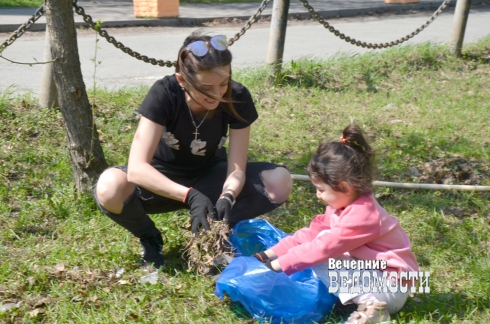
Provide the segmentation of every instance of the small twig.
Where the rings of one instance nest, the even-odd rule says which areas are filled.
[[[15,237],[19,240],[21,240],[21,239],[11,228],[10,230]]]
[[[93,233],[95,233],[100,231],[108,227],[113,226],[113,224],[109,224],[107,225],[102,227],[92,232]]]
[[[45,62],[27,63],[14,61],[9,59],[5,57],[1,54],[0,53],[0,58],[4,59],[12,63],[22,65],[31,65],[29,66],[40,64],[47,64],[55,62],[59,60],[59,58],[56,58],[50,61]]]

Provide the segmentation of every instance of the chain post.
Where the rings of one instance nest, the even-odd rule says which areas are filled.
[[[44,64],[42,69],[41,82],[39,101],[38,102],[41,107],[45,107],[52,108],[58,106],[58,96],[56,87],[54,79],[54,73],[53,64]],[[46,28],[44,57],[44,61],[48,62],[52,60],[51,47],[50,36],[50,32],[48,24],[46,24]]]
[[[470,7],[471,0],[457,0],[454,16],[453,24],[450,36],[449,47],[450,53],[458,57],[462,55],[461,54],[466,25],[467,23]]]
[[[385,43],[370,43],[362,42],[341,33],[332,26],[320,16],[308,2],[307,0],[299,0],[313,17],[329,31],[338,37],[354,45],[374,49],[391,47],[403,43],[416,35],[429,26],[448,5],[451,0],[444,0],[440,7],[437,9],[426,23],[408,35],[397,40]],[[142,55],[125,46],[107,33],[108,32],[101,28],[96,31],[110,43],[121,50],[125,53],[139,60],[155,65],[171,67],[177,62],[158,60]],[[44,13],[44,6],[40,6],[26,24],[21,25],[10,37],[0,44],[0,54],[17,39],[23,35]],[[263,11],[271,0],[263,0],[256,13],[250,18],[242,29],[232,38],[228,39],[228,45],[231,46],[256,22]],[[94,30],[96,25],[90,15],[86,14],[83,8],[77,4],[77,0],[73,0],[73,5],[76,13],[82,16],[84,21]],[[459,38],[461,43],[464,35],[464,28],[466,25],[467,13],[464,20],[464,27],[462,27],[462,34]],[[458,0],[458,3],[463,2],[469,4],[470,0]],[[289,0],[276,0],[279,1],[287,1],[287,7],[289,7]],[[283,48],[283,44],[280,55],[282,61]],[[286,24],[287,22],[287,14],[286,16]],[[284,30],[284,38],[285,36],[285,28]]]
[[[283,56],[287,25],[290,0],[275,0],[273,4],[270,31],[267,59],[267,63],[271,64],[274,75],[278,75],[282,68]]]

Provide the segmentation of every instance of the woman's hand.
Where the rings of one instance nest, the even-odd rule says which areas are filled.
[[[223,193],[218,200],[215,207],[218,220],[222,220],[226,223],[228,223],[231,216],[231,210],[237,197],[242,189],[246,179],[245,173],[247,164],[247,157],[249,142],[250,130],[250,126],[242,129],[230,129],[230,138],[228,158],[228,162],[227,177],[223,186]]]
[[[227,224],[229,223],[229,219],[231,215],[231,210],[235,202],[235,200],[232,194],[230,193],[224,193],[218,200],[215,206],[216,215],[216,219],[219,221],[223,221],[226,225]]]
[[[185,202],[187,204],[190,206],[191,218],[191,230],[193,234],[198,234],[199,227],[203,227],[205,230],[210,231],[210,227],[207,218],[207,214],[213,214],[213,205],[210,199],[199,191],[195,189],[191,188],[187,194]]]

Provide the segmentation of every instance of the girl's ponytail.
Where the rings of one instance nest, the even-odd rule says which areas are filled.
[[[353,124],[349,124],[343,131],[339,141],[328,142],[320,144],[317,151],[308,164],[307,168],[310,178],[315,178],[320,179],[335,190],[343,192],[346,190],[340,183],[345,182],[352,186],[360,195],[366,195],[373,191],[372,183],[374,176],[374,151],[367,142],[361,129]]]
[[[342,134],[340,138],[340,142],[345,145],[350,147],[354,150],[361,154],[365,154],[368,159],[374,158],[374,152],[371,147],[367,142],[363,133],[361,129],[355,125],[356,124],[351,123],[344,129]]]

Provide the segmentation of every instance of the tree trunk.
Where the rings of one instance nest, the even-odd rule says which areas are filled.
[[[67,136],[67,143],[70,154],[76,189],[80,192],[89,193],[96,178],[108,166],[99,140],[81,71],[77,43],[77,38],[73,14],[72,0],[45,0],[46,21],[50,32],[51,53],[53,58],[59,58],[53,65],[54,78],[58,96],[59,106],[61,110]]]

